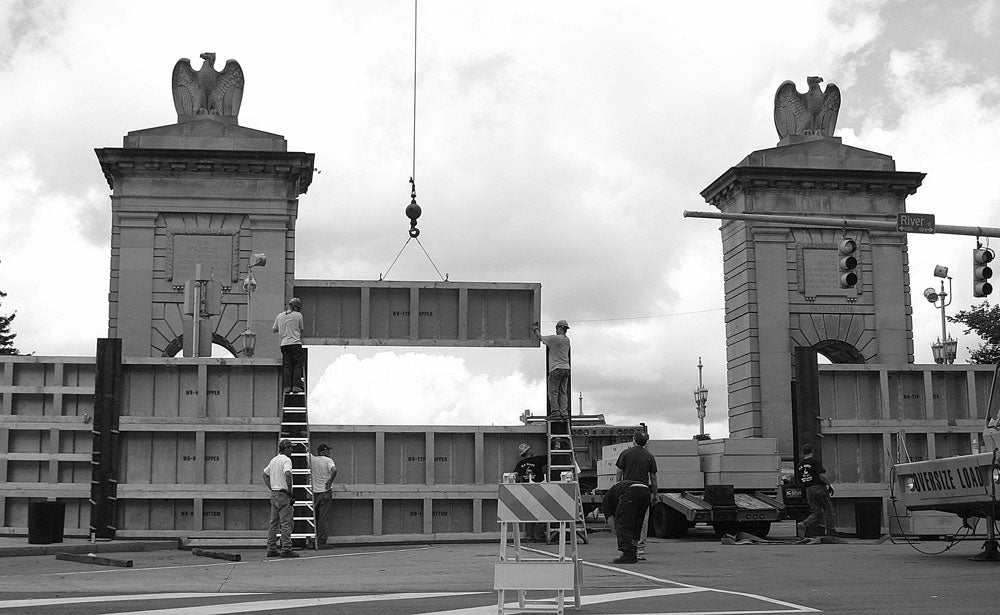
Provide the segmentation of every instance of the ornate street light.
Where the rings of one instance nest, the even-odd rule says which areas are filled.
[[[247,329],[242,333],[243,343],[243,356],[249,358],[254,356],[255,349],[256,335],[252,330],[252,293],[257,287],[257,282],[253,276],[252,271],[254,266],[264,267],[266,264],[266,254],[262,253],[252,255],[249,260],[247,274],[242,283],[243,288],[247,295]]]
[[[701,440],[710,438],[704,433],[704,421],[706,414],[708,391],[703,385],[702,374],[703,367],[701,357],[699,357],[698,369],[699,371],[699,384],[698,388],[694,390],[694,395],[699,423],[699,434],[694,439]]]
[[[931,346],[934,359],[937,364],[953,364],[957,355],[957,342],[946,332],[946,314],[945,309],[951,302],[951,279],[948,275],[948,267],[937,265],[934,270],[934,276],[942,278],[939,292],[930,287],[923,292],[925,299],[941,310],[941,336]],[[944,279],[948,280],[949,286],[947,293],[944,288]]]

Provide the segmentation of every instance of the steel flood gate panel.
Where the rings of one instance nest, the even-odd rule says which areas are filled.
[[[295,280],[293,293],[303,300],[303,342],[308,345],[468,346],[537,347],[539,342],[531,336],[532,323],[540,321],[540,285],[536,283],[492,283],[395,281]]]

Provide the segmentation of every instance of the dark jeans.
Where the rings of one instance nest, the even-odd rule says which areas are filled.
[[[270,498],[271,505],[268,531],[267,546],[268,551],[290,551],[292,547],[291,538],[293,519],[293,509],[290,495],[285,491],[272,491]]]
[[[635,557],[645,514],[650,504],[650,488],[643,486],[626,487],[622,492],[614,516],[615,531],[617,536],[618,548],[626,556]]]
[[[831,499],[829,495],[828,489],[825,484],[807,486],[806,492],[807,502],[810,509],[810,515],[802,522],[803,526],[807,529],[819,521],[820,517],[824,519],[824,524],[827,532],[834,532],[836,527],[836,518]]]
[[[301,344],[281,345],[282,362],[283,388],[293,387],[298,388],[303,388],[302,382],[304,361],[303,360],[303,349]]]
[[[327,542],[328,534],[329,517],[332,506],[332,491],[314,493],[315,520],[316,522],[316,539],[318,544],[322,545]]]
[[[549,372],[547,378],[547,392],[549,404],[549,416],[557,416],[563,418],[569,418],[569,385],[570,369],[556,368]]]

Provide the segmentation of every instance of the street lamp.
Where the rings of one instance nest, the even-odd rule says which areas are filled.
[[[253,254],[248,261],[248,267],[247,274],[242,283],[243,288],[247,295],[247,329],[242,333],[243,343],[243,355],[248,358],[254,356],[255,348],[256,335],[252,330],[252,293],[257,287],[257,282],[253,276],[252,271],[254,266],[264,267],[266,264],[266,254],[261,253],[257,254]]]
[[[946,332],[946,314],[945,309],[951,302],[951,286],[952,278],[948,276],[948,267],[937,265],[934,270],[934,275],[942,279],[940,283],[940,291],[935,291],[931,286],[922,293],[926,300],[941,310],[941,336],[931,346],[934,359],[937,364],[953,364],[957,355],[957,342]],[[948,293],[944,288],[944,279],[948,280]]]
[[[701,357],[699,357],[698,369],[699,371],[699,384],[698,388],[694,390],[694,395],[697,411],[697,415],[699,419],[699,434],[694,439],[701,440],[710,438],[704,433],[704,421],[706,414],[706,410],[708,391],[703,385],[702,376],[702,371],[703,367]]]

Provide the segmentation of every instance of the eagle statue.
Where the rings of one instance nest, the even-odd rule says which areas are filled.
[[[219,72],[214,69],[216,54],[211,52],[199,54],[204,61],[199,71],[193,70],[189,58],[182,58],[176,63],[172,75],[172,87],[174,103],[178,116],[211,115],[238,117],[244,86],[244,74],[238,62],[232,59],[227,60],[224,70]]]
[[[817,76],[807,76],[808,91],[804,94],[799,93],[793,81],[784,81],[776,91],[774,102],[774,121],[780,140],[790,135],[802,135],[833,136],[841,102],[840,90],[835,84],[829,84],[823,92],[818,85],[824,80]]]

